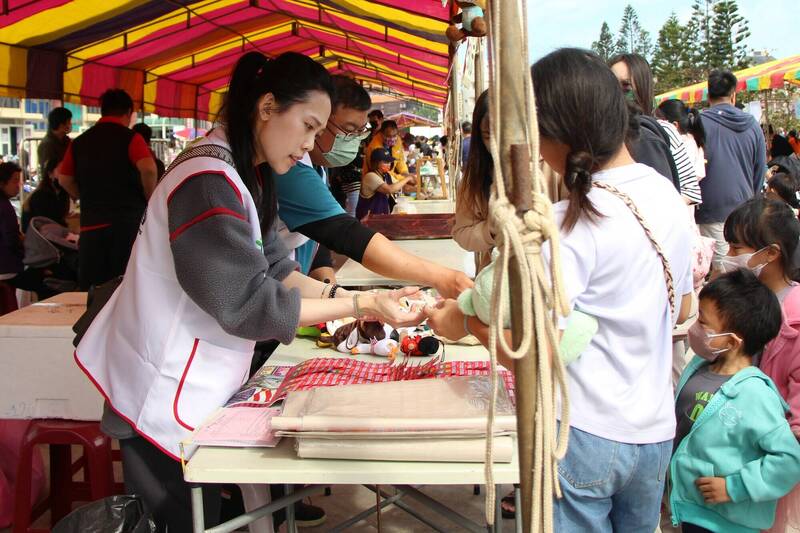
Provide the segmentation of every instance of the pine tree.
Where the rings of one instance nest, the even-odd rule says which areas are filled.
[[[639,19],[638,14],[630,4],[625,7],[616,45],[616,49],[617,53],[634,53],[639,54],[648,59],[652,51],[652,45],[649,33],[642,28]]]
[[[659,32],[652,67],[653,73],[656,80],[656,92],[661,93],[684,85],[687,81],[686,64],[687,56],[684,44],[685,29],[680,23],[674,11]]]
[[[604,21],[602,25],[598,41],[593,42],[591,47],[593,51],[601,57],[604,61],[608,61],[615,53],[615,45],[613,36],[607,23]]]
[[[708,57],[711,68],[718,68],[739,69],[748,67],[748,52],[745,40],[751,35],[746,19],[739,14],[737,0],[720,0],[713,6],[714,16],[709,38]]]
[[[709,55],[709,45],[712,28],[713,12],[713,5],[718,0],[696,0],[692,6],[692,13],[690,21],[686,26],[684,35],[686,46],[687,60],[693,81],[700,81],[712,67]]]

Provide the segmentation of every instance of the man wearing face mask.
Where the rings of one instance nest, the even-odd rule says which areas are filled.
[[[379,131],[368,145],[364,154],[364,161],[362,169],[362,175],[366,174],[370,171],[369,166],[370,157],[373,150],[383,148],[389,149],[394,160],[392,167],[389,172],[394,181],[399,181],[410,176],[406,162],[403,146],[398,136],[398,128],[396,122],[392,120],[385,120],[382,123]],[[412,178],[412,185],[415,185]]]
[[[309,154],[312,166],[300,162],[284,175],[274,175],[279,205],[278,214],[285,227],[282,236],[288,247],[295,250],[295,258],[301,265],[302,270],[319,279],[335,283],[329,249],[349,257],[373,271],[392,279],[403,279],[435,288],[444,296],[456,296],[473,283],[463,272],[452,270],[405,252],[382,235],[364,226],[357,220],[343,211],[314,167],[326,168],[346,165],[356,158],[360,141],[369,133],[365,126],[371,102],[369,95],[356,81],[344,76],[333,76],[336,98],[328,123]]]

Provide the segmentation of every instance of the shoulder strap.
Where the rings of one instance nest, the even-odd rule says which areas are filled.
[[[165,175],[184,162],[190,159],[201,157],[209,157],[218,159],[235,168],[232,152],[228,148],[215,144],[201,144],[190,147],[181,152],[169,166],[165,173]]]
[[[597,188],[602,189],[621,199],[630,210],[641,226],[654,248],[662,264],[671,311],[674,315],[675,311],[675,294],[673,282],[673,277],[669,262],[661,247],[655,238],[651,229],[631,198],[626,194],[614,187],[606,183],[596,181],[591,184]]]

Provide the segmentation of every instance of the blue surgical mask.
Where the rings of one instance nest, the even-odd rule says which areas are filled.
[[[360,149],[361,137],[356,137],[348,136],[344,134],[337,134],[333,144],[328,152],[324,152],[322,155],[325,160],[327,167],[342,167],[352,162],[356,157]]]

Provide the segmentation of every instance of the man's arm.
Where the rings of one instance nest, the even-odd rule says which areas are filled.
[[[73,200],[78,200],[80,196],[78,183],[75,177],[75,167],[73,155],[73,144],[70,143],[61,162],[55,172],[57,178],[60,186],[68,193]]]
[[[766,170],[766,150],[763,133],[760,127],[756,126],[756,148],[754,165],[754,173],[753,177],[754,185],[754,194],[759,194],[763,186]]]
[[[136,166],[139,172],[142,185],[146,199],[150,198],[157,184],[158,174],[155,160],[151,157],[147,157],[136,162]]]

